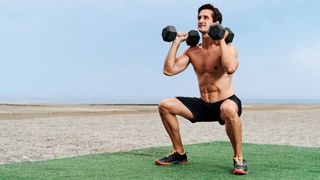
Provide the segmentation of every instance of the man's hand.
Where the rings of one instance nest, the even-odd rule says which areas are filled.
[[[224,35],[225,36],[221,39],[220,40],[220,45],[223,41],[225,44],[225,40],[229,34],[229,33],[226,29]]]
[[[180,43],[187,40],[188,36],[188,33],[186,32],[178,32],[175,40],[173,41],[179,43]]]

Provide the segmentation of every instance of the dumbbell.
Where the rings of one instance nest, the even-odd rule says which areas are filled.
[[[228,35],[225,39],[225,41],[227,44],[232,42],[234,37],[234,33],[232,32],[230,28],[225,28],[221,25],[219,24],[214,25],[210,26],[209,31],[208,33],[210,37],[214,40],[219,40],[223,39],[223,38],[225,34],[227,30],[229,34]]]
[[[174,26],[166,26],[162,31],[162,36],[163,40],[167,42],[171,42],[175,40],[177,33],[177,32]],[[200,38],[198,31],[194,30],[192,30],[188,32],[188,37],[186,41],[187,45],[188,45],[192,47],[196,46],[199,42]]]

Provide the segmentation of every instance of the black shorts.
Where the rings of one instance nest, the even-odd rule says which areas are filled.
[[[217,121],[222,125],[226,124],[225,123],[222,119],[220,115],[220,107],[223,102],[227,99],[229,99],[233,101],[237,104],[238,108],[238,114],[240,118],[242,111],[242,109],[241,100],[235,95],[234,95],[223,100],[212,103],[208,103],[204,101],[200,98],[190,97],[175,97],[180,101],[191,111],[193,115],[193,119],[189,120],[193,123],[198,122],[200,122]]]

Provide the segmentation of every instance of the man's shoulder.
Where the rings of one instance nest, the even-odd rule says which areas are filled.
[[[190,47],[186,50],[185,54],[186,52],[186,54],[189,58],[191,62],[191,64],[193,60],[198,57],[201,50],[201,47],[198,45],[194,47]]]
[[[201,44],[198,45],[193,47],[189,47],[186,49],[186,53],[188,54],[192,54],[198,52],[199,52],[199,51],[201,48]]]

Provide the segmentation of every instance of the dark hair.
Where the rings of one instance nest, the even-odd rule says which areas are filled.
[[[207,9],[208,9],[213,11],[212,17],[214,22],[217,21],[219,21],[220,25],[222,22],[222,15],[219,10],[219,9],[215,7],[211,4],[205,4],[201,6],[198,10],[198,16],[202,10]]]

